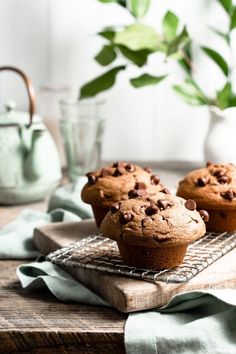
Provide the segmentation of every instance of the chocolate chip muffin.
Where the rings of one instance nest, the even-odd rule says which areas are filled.
[[[112,165],[107,166],[95,172],[91,172],[87,173],[88,181],[82,191],[82,200],[92,206],[97,226],[100,227],[101,222],[109,210],[110,206],[116,202],[129,199],[129,195],[138,196],[155,196],[158,191],[163,190],[168,194],[168,190],[160,183],[160,179],[157,175],[153,174],[149,167],[144,168],[130,163],[121,162],[117,162]]]
[[[207,230],[212,231],[219,232],[236,230],[236,167],[232,164],[216,164],[208,162],[207,167],[190,172],[179,184],[177,195],[186,198],[191,198],[195,200],[199,209],[206,209],[209,214],[210,218],[207,224]]]
[[[116,241],[122,258],[125,264],[140,268],[157,270],[174,267],[182,263],[188,244],[202,237],[205,233],[205,225],[201,215],[196,209],[196,203],[192,200],[186,200],[182,198],[168,194],[159,193],[153,198],[133,198],[113,205],[101,224],[101,231],[103,235]]]

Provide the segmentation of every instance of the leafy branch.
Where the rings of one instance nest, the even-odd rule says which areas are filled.
[[[159,52],[163,54],[168,58],[176,57],[181,58],[183,65],[189,65],[188,59],[186,59],[186,52],[182,59],[183,48],[190,39],[186,27],[181,26],[179,19],[174,13],[168,11],[163,18],[162,29],[162,33],[157,33],[155,29],[138,21],[128,26],[120,28],[108,27],[98,33],[106,42],[94,59],[103,67],[110,66],[118,57],[124,61],[124,70],[133,65],[140,68],[147,64],[149,56]],[[80,99],[87,97],[91,97],[112,87],[115,83],[114,72],[116,76],[119,72],[109,67],[109,70],[83,86],[80,91]],[[148,10],[150,5],[150,1],[144,0],[123,1],[113,0],[99,0],[100,2],[109,3],[116,3],[121,6],[126,8],[137,20],[145,15]],[[148,73],[144,73],[135,78],[131,78],[130,82],[132,86],[138,88],[150,85],[155,85],[161,82],[168,75],[161,75],[155,76]],[[109,85],[107,81],[109,77]]]
[[[109,89],[115,84],[117,75],[122,71],[127,70],[131,65],[141,68],[146,65],[150,56],[156,53],[163,53],[167,64],[171,60],[175,60],[183,70],[186,76],[184,82],[180,85],[174,85],[173,88],[177,94],[181,96],[185,102],[194,105],[215,105],[222,109],[236,105],[236,97],[232,90],[231,80],[232,64],[230,65],[221,54],[211,48],[206,47],[202,47],[203,52],[215,63],[225,76],[226,82],[223,88],[217,92],[214,99],[206,96],[195,80],[194,76],[195,72],[191,49],[192,41],[186,27],[181,24],[179,19],[172,11],[167,11],[162,20],[162,32],[158,34],[154,28],[143,23],[139,20],[147,13],[150,8],[151,0],[98,0],[102,3],[115,3],[131,13],[135,20],[133,24],[119,28],[111,27],[106,28],[97,34],[104,39],[105,43],[103,47],[95,57],[96,62],[104,67],[108,67],[108,71],[83,86],[80,91],[80,98],[91,97],[99,93]],[[231,33],[236,27],[236,6],[233,5],[232,0],[217,0],[228,16],[229,22],[228,30],[224,32],[214,28],[212,30],[218,35],[225,40],[226,44],[230,47],[230,37]],[[137,77],[130,80],[131,85],[136,88],[140,88],[145,86],[158,84],[166,78],[167,74],[152,75],[149,73],[143,73]],[[124,64],[114,67],[110,67],[118,58],[122,60]]]
[[[223,110],[227,108],[236,106],[236,96],[232,89],[231,79],[232,67],[232,63],[228,63],[222,55],[215,50],[211,48],[206,47],[202,47],[203,52],[215,63],[222,72],[225,77],[225,85],[218,91],[217,91],[214,99],[205,96],[202,90],[198,87],[198,91],[193,94],[191,84],[188,88],[186,85],[178,86],[174,86],[175,91],[187,102],[190,104],[200,104],[214,105],[218,107]],[[231,36],[231,32],[236,28],[236,6],[234,6],[232,0],[217,0],[227,14],[229,23],[227,31],[223,32],[217,29],[212,28],[213,31],[225,41],[230,50],[231,48],[231,44],[230,40]],[[188,74],[193,78],[191,70]]]

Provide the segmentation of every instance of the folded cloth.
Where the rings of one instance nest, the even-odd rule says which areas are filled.
[[[130,314],[125,325],[125,346],[127,354],[174,354],[178,353],[189,354],[231,354],[236,353],[236,289],[213,290],[197,291],[179,294],[173,297],[167,305],[159,309]],[[59,267],[47,261],[43,261],[18,266],[17,273],[23,287],[30,290],[47,287],[60,301],[77,301],[83,303],[102,306],[109,306],[104,300],[74,279],[66,272]]]
[[[87,178],[81,175],[76,182],[58,188],[51,197],[49,201],[48,212],[57,208],[61,208],[71,212],[77,215],[83,219],[92,217],[92,210],[91,206],[83,202],[81,198],[81,191],[83,187],[87,182]]]
[[[178,353],[185,354],[213,354],[236,354],[236,289],[214,289],[216,290],[197,291],[179,294],[173,297],[167,305],[157,310],[143,312],[130,314],[126,323],[125,330],[125,345],[127,354],[174,354]]]
[[[0,230],[0,259],[30,259],[34,258],[39,254],[33,244],[32,239],[33,232],[34,228],[53,222],[68,221],[78,221],[82,219],[74,214],[65,210],[61,209],[56,209],[48,213],[44,213],[36,210],[30,209],[24,209],[13,222],[9,223]]]
[[[39,258],[39,262],[33,262],[29,264],[21,265],[17,268],[17,275],[21,281],[22,287],[31,290],[42,288],[48,288],[52,294],[62,301],[76,301],[88,304],[96,305],[109,306],[104,300],[83,285],[77,281],[60,267],[49,262],[44,260],[44,258],[41,262]]]
[[[38,254],[38,252],[33,245],[32,238],[34,228],[53,222],[68,221],[78,221],[82,219],[92,217],[92,211],[91,207],[83,202],[80,196],[82,187],[83,187],[87,180],[85,177],[80,177],[76,183],[67,185],[56,190],[50,199],[49,204],[48,213],[44,213],[36,210],[26,209],[22,211],[14,221],[3,227],[0,231],[0,259],[30,259],[35,258]]]

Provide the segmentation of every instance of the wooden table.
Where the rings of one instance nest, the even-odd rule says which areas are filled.
[[[90,306],[74,303],[61,303],[47,291],[40,291],[30,292],[22,289],[15,273],[16,267],[20,264],[29,261],[0,261],[0,353],[63,353],[125,353],[124,340],[124,328],[127,315],[110,308]],[[25,206],[18,206],[16,207],[0,207],[0,227],[14,219]],[[174,173],[165,171],[161,171],[160,176],[165,179],[174,186],[182,173]],[[32,204],[28,206],[42,211],[46,211],[46,202]]]
[[[124,329],[125,321],[127,316],[113,309],[103,307],[87,306],[74,303],[61,303],[47,291],[40,291],[30,292],[22,289],[16,275],[16,266],[27,261],[0,261],[0,353],[48,353],[52,354],[61,353],[125,353],[124,342]],[[0,208],[0,227],[14,219],[19,212],[24,208],[23,207],[12,207]],[[39,210],[46,211],[46,202],[29,205]]]

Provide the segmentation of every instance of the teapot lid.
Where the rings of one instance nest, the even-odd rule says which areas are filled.
[[[5,103],[5,112],[0,113],[0,126],[17,125],[22,126],[26,125],[25,126],[29,125],[29,122],[30,116],[29,112],[17,111],[16,108],[16,104],[14,101],[10,100]],[[33,120],[32,118],[33,124],[42,122],[42,118],[38,115],[37,114],[33,114]]]

